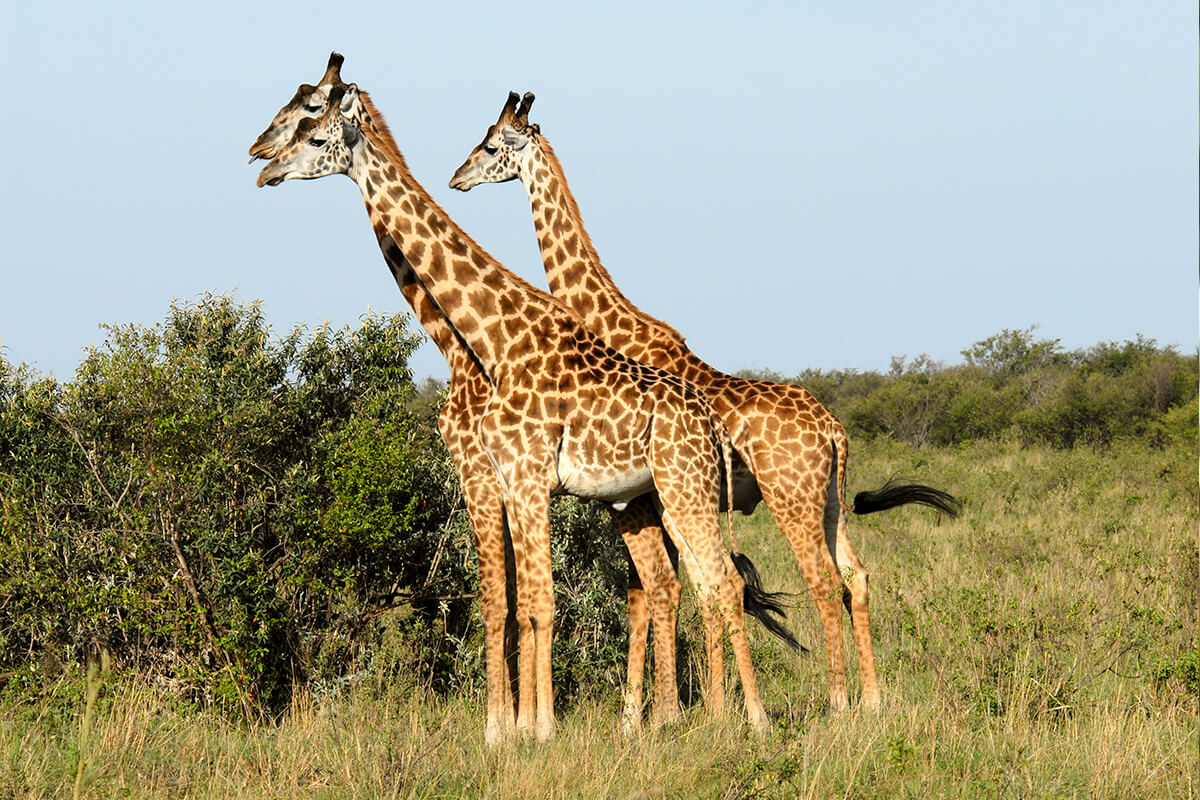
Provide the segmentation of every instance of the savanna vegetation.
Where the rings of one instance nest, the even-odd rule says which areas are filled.
[[[406,361],[419,340],[406,317],[365,317],[357,327],[272,333],[259,307],[215,296],[173,307],[158,326],[115,326],[65,382],[0,359],[0,797],[180,797],[1197,797],[1197,572],[1198,486],[1197,359],[1143,338],[1070,352],[1026,329],[1005,331],[965,348],[961,365],[898,357],[887,374],[811,371],[797,377],[845,421],[851,436],[850,492],[900,476],[948,489],[966,502],[958,520],[910,508],[851,520],[851,536],[872,572],[872,625],[885,700],[882,714],[829,714],[821,633],[807,596],[798,595],[789,621],[813,653],[799,656],[752,628],[757,672],[776,730],[760,740],[733,721],[713,722],[699,704],[702,628],[687,596],[681,611],[680,680],[688,709],[682,722],[626,742],[618,733],[619,687],[623,679],[625,561],[601,508],[564,498],[554,504],[558,739],[550,744],[484,748],[482,644],[469,522],[435,425],[440,386],[414,380]],[[737,521],[739,545],[755,557],[768,587],[805,591],[783,538],[762,509]]]

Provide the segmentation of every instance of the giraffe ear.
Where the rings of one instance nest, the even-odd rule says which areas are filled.
[[[351,122],[347,120],[342,124],[342,135],[344,144],[349,148],[353,148],[358,143],[360,136],[360,132],[356,126]]]
[[[347,114],[351,110],[357,99],[358,89],[356,84],[345,84],[345,91],[340,103],[340,111]]]
[[[501,135],[505,145],[516,150],[523,149],[528,142],[528,137],[523,134],[509,125],[505,125],[501,130]]]

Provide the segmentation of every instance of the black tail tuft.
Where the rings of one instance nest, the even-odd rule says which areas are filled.
[[[925,505],[939,510],[955,518],[961,510],[961,502],[947,492],[931,487],[919,484],[898,484],[893,478],[878,490],[860,492],[855,496],[853,512],[859,515],[872,513],[911,503]]]
[[[762,588],[761,581],[756,568],[745,554],[731,553],[734,565],[744,582],[743,608],[745,612],[760,621],[769,632],[781,639],[793,648],[808,652],[807,648],[803,647],[781,621],[786,615],[784,602],[794,596],[785,592],[767,592]]]

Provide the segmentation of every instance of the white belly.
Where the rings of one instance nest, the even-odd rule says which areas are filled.
[[[580,463],[567,452],[562,452],[559,457],[557,464],[560,485],[557,493],[564,493],[609,502],[616,510],[623,510],[631,500],[655,489],[650,466],[633,466],[622,469],[606,465]]]

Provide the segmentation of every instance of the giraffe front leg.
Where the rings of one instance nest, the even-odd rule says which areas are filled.
[[[552,680],[552,647],[554,608],[549,530],[549,494],[543,472],[525,461],[513,469],[507,482],[512,494],[508,505],[515,549],[518,540],[523,544],[524,558],[518,560],[518,596],[526,599],[518,610],[518,624],[521,630],[521,659],[519,667],[518,730],[532,735],[538,741],[550,740],[555,734]]]
[[[649,630],[649,619],[653,620],[655,655],[655,685],[652,718],[656,725],[679,718],[678,690],[675,673],[675,622],[681,588],[673,554],[664,538],[661,521],[648,497],[637,500],[623,511],[614,512],[613,519],[625,542],[630,563],[627,613],[630,626],[629,652],[622,729],[627,735],[641,726],[646,641]]]
[[[657,726],[677,720],[680,714],[680,710],[676,669],[676,643],[677,617],[682,591],[682,585],[678,576],[677,554],[660,527],[655,534],[660,544],[658,552],[666,555],[666,562],[660,561],[659,576],[651,604],[654,642],[655,672],[655,692],[652,719]]]
[[[649,632],[649,610],[645,591],[641,583],[639,572],[629,551],[629,539],[626,538],[629,573],[627,593],[627,618],[629,629],[626,682],[621,723],[621,731],[624,736],[630,736],[641,729],[646,646]]]
[[[513,571],[506,550],[506,530],[501,492],[490,469],[484,475],[463,481],[463,494],[473,526],[480,574],[480,607],[485,636],[485,654],[488,698],[485,742],[492,746],[501,743],[513,730],[515,723],[510,665],[510,623],[515,623],[515,608],[510,608],[508,574]]]

